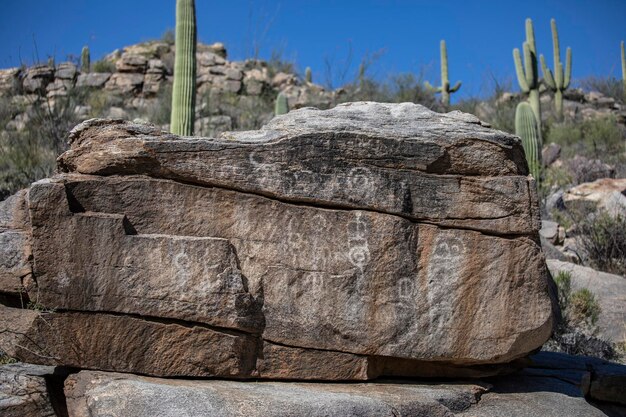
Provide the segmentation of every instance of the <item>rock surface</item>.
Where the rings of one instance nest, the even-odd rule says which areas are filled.
[[[360,380],[383,376],[479,376],[511,370],[509,364],[541,346],[553,329],[553,307],[550,282],[538,238],[539,221],[536,194],[518,138],[484,127],[472,116],[456,112],[441,115],[412,104],[351,103],[326,111],[303,109],[278,118],[261,131],[231,133],[217,139],[175,137],[152,126],[118,121],[89,120],[71,133],[71,149],[58,159],[64,173],[34,184],[22,198],[22,216],[29,219],[26,247],[17,239],[6,245],[16,253],[33,253],[27,257],[33,276],[23,287],[40,311],[23,310],[6,305],[0,318],[1,346],[10,355],[32,362],[160,376],[219,376],[237,378]],[[6,268],[8,275],[14,282],[30,269]]]
[[[510,416],[622,416],[626,411],[624,389],[626,385],[626,367],[594,358],[574,356],[559,353],[541,352],[530,357],[524,370],[511,375],[461,381],[457,380],[382,380],[374,382],[345,384],[312,382],[243,382],[212,380],[176,380],[98,371],[82,371],[68,375],[67,370],[20,363],[0,366],[0,412],[2,416],[15,417],[69,416],[76,417],[120,416],[130,417],[175,416],[329,416]]]
[[[563,196],[563,200],[568,208],[579,208],[588,205],[602,209],[614,216],[626,216],[626,178],[618,179],[604,178],[591,182],[581,184],[568,190]]]
[[[56,417],[57,415],[53,406],[53,400],[50,395],[45,377],[50,376],[54,373],[55,368],[18,363],[17,364],[5,365],[0,366],[0,415],[4,417]]]
[[[596,359],[549,353],[534,355],[526,371],[513,375],[469,382],[384,381],[358,384],[204,381],[169,380],[102,372],[84,371],[70,376],[64,384],[70,416],[91,417],[118,415],[137,417],[157,415],[218,416],[360,416],[495,416],[572,416],[577,417],[606,416],[602,409],[611,409],[616,416],[626,410],[617,404],[604,403],[594,392],[594,385],[600,387],[601,381],[611,375],[615,378],[616,372],[623,372],[626,367],[607,363]],[[624,375],[613,381],[614,387],[624,386]],[[613,367],[612,374],[603,373],[602,367]],[[587,402],[585,396],[595,401],[594,405]],[[621,398],[612,395],[609,402]]]

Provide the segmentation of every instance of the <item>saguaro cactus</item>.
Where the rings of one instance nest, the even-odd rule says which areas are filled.
[[[536,45],[535,40],[534,31],[531,18],[527,18],[525,26],[526,30],[526,40],[523,44],[523,48],[524,60],[523,65],[519,49],[515,48],[513,54],[517,77],[521,91],[529,96],[529,102],[537,120],[537,125],[540,135],[541,131],[541,110],[539,92],[539,79],[537,65]]]
[[[175,59],[173,89],[172,94],[171,133],[187,136],[193,135],[195,116],[196,88],[196,42],[197,38],[195,4],[195,0],[177,0],[176,9]]]
[[[622,81],[624,84],[624,93],[626,96],[626,52],[624,52],[624,42],[623,40],[621,45],[622,49]]]
[[[81,54],[81,72],[86,73],[90,72],[90,52],[88,46],[84,46],[82,49]]]
[[[534,178],[539,182],[541,169],[541,143],[537,124],[533,109],[527,102],[522,102],[517,105],[515,116],[515,129],[516,135],[520,136],[530,171]]]
[[[285,96],[282,92],[278,94],[275,104],[275,114],[276,116],[285,114],[289,112],[288,101],[286,96]]]
[[[441,94],[441,100],[444,105],[448,106],[450,102],[450,94],[458,91],[461,86],[461,82],[459,81],[451,88],[448,76],[448,67],[447,50],[445,40],[441,40],[440,44],[441,66],[441,84],[438,88],[433,87],[429,82],[425,82],[425,86],[429,89]]]
[[[310,67],[307,67],[305,71],[305,81],[308,83],[312,83],[312,71]]]
[[[566,51],[566,58],[565,71],[560,60],[560,48],[557,28],[555,19],[551,19],[551,25],[553,46],[554,62],[554,75],[547,65],[544,56],[540,55],[541,64],[545,85],[554,92],[555,108],[558,118],[562,120],[563,114],[563,103],[562,99],[563,91],[569,87],[571,78],[572,54],[569,46]]]

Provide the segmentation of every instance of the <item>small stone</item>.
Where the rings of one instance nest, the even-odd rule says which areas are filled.
[[[104,86],[107,81],[111,78],[111,73],[88,73],[86,74],[80,74],[77,79],[76,86],[79,87],[85,87],[100,88]]]
[[[105,89],[118,92],[122,94],[127,94],[136,93],[141,91],[144,80],[144,75],[139,73],[114,73],[108,80],[105,85]]]
[[[64,62],[57,66],[55,74],[55,78],[59,79],[70,80],[74,80],[78,72],[76,65],[70,62]]]
[[[139,73],[143,74],[145,72],[148,61],[146,57],[142,55],[124,52],[120,59],[116,61],[115,65],[117,70],[122,73]]]

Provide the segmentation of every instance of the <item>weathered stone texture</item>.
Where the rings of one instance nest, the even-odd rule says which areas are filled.
[[[22,210],[28,209],[34,282],[27,288],[29,298],[49,311],[44,316],[8,308],[0,324],[11,331],[12,346],[36,343],[28,349],[14,347],[9,351],[22,360],[162,376],[221,376],[239,378],[362,380],[384,375],[409,376],[479,376],[510,371],[516,361],[542,345],[552,332],[553,314],[548,274],[538,239],[537,200],[518,138],[483,127],[477,119],[458,113],[441,115],[412,104],[352,103],[325,112],[306,108],[275,119],[261,131],[231,133],[217,139],[175,137],[149,125],[92,119],[71,133],[71,149],[58,159],[64,174],[35,183],[23,197]],[[6,245],[17,253],[23,245],[15,240]],[[84,328],[100,336],[91,339]]]
[[[53,407],[45,377],[54,373],[54,369],[51,367],[31,365],[18,363],[14,364],[0,366],[0,415],[4,417],[56,417],[57,415]]]

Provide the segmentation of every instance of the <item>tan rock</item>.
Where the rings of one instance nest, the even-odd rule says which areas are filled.
[[[144,74],[140,73],[115,73],[105,82],[105,89],[123,94],[135,93],[141,91],[142,86],[144,81]]]
[[[109,73],[89,73],[85,74],[80,74],[77,79],[76,86],[79,87],[88,87],[99,88],[105,85],[105,84],[109,79],[112,75]]]
[[[127,73],[144,73],[147,67],[148,59],[143,55],[125,52],[122,55],[120,59],[116,61],[115,65],[118,72]]]
[[[585,204],[601,208],[614,215],[620,214],[626,216],[626,179],[603,178],[589,183],[584,183],[574,187],[566,191],[563,196],[563,200],[568,207],[578,207]]]

